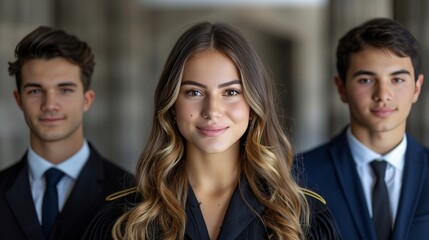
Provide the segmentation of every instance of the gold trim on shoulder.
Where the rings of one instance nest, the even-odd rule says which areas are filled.
[[[113,193],[109,195],[104,199],[107,201],[112,201],[120,198],[133,193],[138,192],[137,187],[132,187],[134,188],[130,188]]]
[[[302,188],[302,190],[304,194],[314,198],[320,201],[321,202],[326,205],[326,200],[320,195],[315,192],[308,189]]]

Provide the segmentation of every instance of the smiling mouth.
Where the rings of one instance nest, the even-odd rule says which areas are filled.
[[[220,135],[228,129],[228,127],[223,127],[221,128],[212,129],[206,128],[197,128],[200,133],[205,136],[212,137],[218,136]]]

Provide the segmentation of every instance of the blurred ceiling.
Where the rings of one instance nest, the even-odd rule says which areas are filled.
[[[138,0],[144,5],[150,7],[180,7],[218,7],[220,6],[225,7],[232,6],[230,7],[239,6],[251,6],[262,6],[266,7],[275,6],[287,7],[298,6],[319,6],[327,4],[327,0]]]

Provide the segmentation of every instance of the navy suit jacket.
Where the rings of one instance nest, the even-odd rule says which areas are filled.
[[[326,200],[329,208],[338,224],[341,233],[345,240],[376,240],[376,234],[369,214],[362,187],[348,143],[345,130],[326,144],[304,153],[298,154],[295,163],[298,181],[303,185],[321,194]],[[401,194],[395,223],[392,234],[392,240],[408,240],[429,239],[429,150],[418,143],[407,133],[407,144]]]
[[[84,232],[94,216],[104,203],[106,195],[119,190],[130,185],[132,179],[131,175],[117,166],[103,158],[94,148],[90,146],[90,155],[88,160],[76,181],[72,191],[65,204],[54,225],[51,233],[49,239],[81,239]],[[0,239],[6,239],[23,240],[27,239],[36,240],[41,240],[45,239],[43,232],[38,220],[31,193],[28,175],[28,163],[26,153],[25,156],[16,164],[0,172]]]

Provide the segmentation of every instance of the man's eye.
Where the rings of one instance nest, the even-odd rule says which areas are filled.
[[[400,83],[405,82],[405,80],[400,78],[394,78],[392,81],[395,83]]]
[[[359,79],[358,82],[362,84],[369,84],[373,82],[373,80],[369,78],[362,78],[364,79]]]
[[[42,93],[42,90],[40,89],[31,89],[27,91],[28,94],[33,95],[37,95]]]
[[[74,90],[69,88],[62,88],[64,89],[60,89],[60,92],[64,94],[70,93],[74,92]]]

